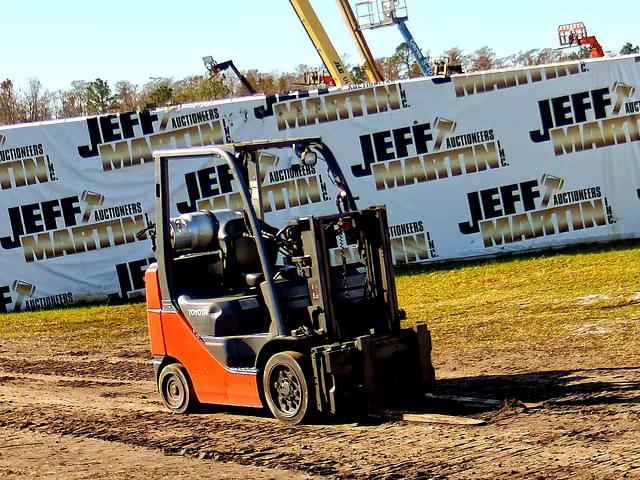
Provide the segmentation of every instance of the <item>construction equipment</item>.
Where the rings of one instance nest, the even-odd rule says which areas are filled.
[[[593,58],[605,57],[605,52],[595,36],[589,36],[587,33],[586,27],[583,22],[576,22],[574,23],[559,25],[558,30],[558,37],[561,48],[568,48],[578,46],[587,46],[590,50],[590,57]]]
[[[343,86],[355,84],[347,68],[343,63],[341,59],[308,0],[290,0],[290,3],[294,9],[299,19],[327,69],[337,86]]]
[[[361,414],[373,407],[406,403],[412,398],[422,399],[434,383],[430,335],[425,323],[406,330],[399,327],[404,312],[399,308],[392,268],[385,207],[356,210],[356,202],[330,149],[317,138],[242,143],[155,152],[156,167],[157,261],[146,270],[148,322],[157,385],[164,404],[173,412],[184,413],[199,403],[268,408],[281,422],[299,424],[315,411],[324,414]],[[263,200],[263,158],[274,159],[273,151],[296,152],[290,171],[322,171],[323,164],[335,185],[337,213],[324,216],[308,216],[289,221],[280,231],[264,223]],[[201,189],[213,190],[233,178],[240,196],[243,210],[201,210],[172,217],[181,199],[179,184],[195,172]]]
[[[370,0],[362,2],[356,3],[356,14],[358,19],[358,23],[361,29],[373,29],[396,24],[403,38],[414,56],[421,71],[424,76],[433,76],[433,71],[427,60],[406,25],[408,18],[407,9],[405,0]]]
[[[304,72],[303,80],[304,80],[303,85],[310,86],[315,86],[319,87],[324,88],[331,86],[335,86],[335,82],[332,76],[327,71],[323,69],[322,70],[318,70],[308,71]]]
[[[216,76],[220,72],[230,68],[234,73],[241,83],[248,91],[252,96],[258,92],[256,90],[246,77],[237,69],[232,60],[230,60],[218,63],[213,60],[212,56],[203,56],[203,61],[209,73],[212,78]]]
[[[364,63],[362,68],[369,82],[374,83],[384,81],[384,77],[375,60],[369,48],[363,33],[360,28],[357,20],[350,5],[348,0],[337,0],[337,4],[341,11],[354,40],[354,42]]]
[[[443,76],[447,77],[456,74],[463,74],[463,66],[457,61],[453,61],[446,57],[442,58],[438,59],[434,62],[433,74],[437,76]]]

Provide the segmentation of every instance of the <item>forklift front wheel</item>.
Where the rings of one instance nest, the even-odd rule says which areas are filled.
[[[167,365],[161,370],[158,381],[159,390],[163,402],[168,409],[175,413],[180,414],[186,413],[193,410],[197,402],[194,395],[189,381],[182,365],[178,363],[172,363]]]
[[[264,369],[263,378],[263,389],[266,402],[270,410],[277,419],[288,424],[299,424],[307,418],[311,412],[311,393],[310,384],[304,370],[306,356],[298,352],[288,351],[275,354],[269,359]]]

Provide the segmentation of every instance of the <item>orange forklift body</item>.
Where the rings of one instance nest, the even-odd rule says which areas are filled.
[[[241,373],[229,371],[212,355],[198,338],[188,321],[178,312],[162,312],[157,273],[157,265],[154,264],[147,269],[145,276],[147,295],[148,323],[152,354],[156,357],[166,357],[174,359],[182,364],[189,373],[193,390],[199,402],[261,408],[263,404],[259,396],[256,373],[251,372]]]

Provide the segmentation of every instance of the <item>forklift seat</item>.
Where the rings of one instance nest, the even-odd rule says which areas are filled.
[[[236,219],[221,225],[222,233],[221,243],[224,260],[224,276],[230,286],[241,287],[257,287],[264,279],[262,268],[255,238],[248,233],[244,219]],[[277,246],[271,236],[263,236],[266,245],[270,263],[274,265],[277,252]]]
[[[264,276],[255,240],[253,237],[243,235],[226,242],[227,250],[224,260],[224,270],[225,278],[229,281],[232,286],[249,287],[257,287],[264,280]]]

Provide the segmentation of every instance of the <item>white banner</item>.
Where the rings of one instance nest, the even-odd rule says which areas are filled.
[[[446,78],[423,79],[345,89],[209,102],[170,108],[0,128],[0,246],[4,267],[0,275],[0,312],[47,308],[111,296],[126,298],[143,293],[143,271],[154,258],[149,237],[138,233],[154,220],[154,170],[150,155],[153,150],[249,140],[318,136],[332,149],[361,206],[387,204],[395,264],[475,257],[590,242],[638,237],[640,230],[637,211],[640,204],[640,56],[628,57],[487,72]],[[292,169],[291,152],[264,153],[267,219],[277,225],[302,214],[320,214],[334,211],[335,196],[330,177],[319,168]],[[177,189],[176,213],[238,206],[234,182],[224,164],[215,168],[187,171]]]

